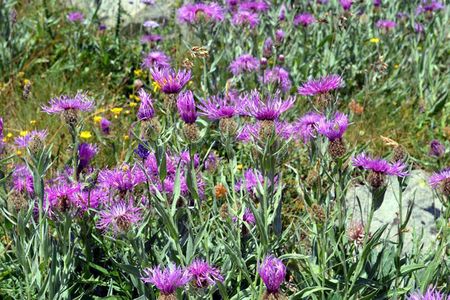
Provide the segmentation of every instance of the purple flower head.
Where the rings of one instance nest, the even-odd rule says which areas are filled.
[[[230,71],[234,74],[232,75],[237,76],[243,73],[250,73],[258,70],[260,65],[258,59],[254,57],[249,54],[243,54],[234,60],[230,65]]]
[[[180,70],[176,72],[173,69],[167,68],[163,69],[151,69],[151,73],[153,80],[157,82],[161,89],[165,94],[178,94],[188,82],[191,78],[191,74],[190,70]]]
[[[344,114],[340,112],[336,112],[333,119],[326,120],[326,118],[322,118],[319,122],[317,130],[319,133],[327,137],[331,141],[342,138],[342,137],[346,130],[348,126],[348,117]]]
[[[22,148],[26,148],[30,146],[32,142],[38,140],[42,142],[44,141],[48,134],[46,130],[34,130],[21,137],[16,137],[15,139],[15,143],[17,147]]]
[[[268,97],[265,101],[261,99],[260,94],[255,90],[248,95],[244,97],[243,104],[243,113],[253,117],[260,121],[267,120],[274,121],[278,119],[281,115],[283,113],[291,108],[295,102],[295,98],[291,97],[284,101],[280,97],[278,92],[274,95]]]
[[[224,11],[222,7],[216,3],[214,2],[208,4],[206,3],[184,4],[178,11],[178,19],[180,23],[194,24],[204,20],[208,22],[220,22],[224,20]]]
[[[163,269],[159,266],[155,268],[149,269],[144,269],[144,276],[140,279],[146,283],[150,283],[156,286],[160,292],[164,295],[170,295],[176,292],[177,288],[185,286],[191,279],[191,276],[187,270],[184,270],[172,264],[167,268]]]
[[[187,270],[193,281],[196,287],[203,288],[209,286],[213,286],[218,281],[222,283],[224,279],[223,277],[218,269],[211,266],[204,260],[200,259],[195,259],[190,265]]]
[[[68,21],[73,22],[79,22],[79,23],[83,22],[84,18],[84,16],[82,12],[78,11],[73,11],[75,12],[70,12],[67,16]]]
[[[396,15],[396,19],[399,19],[401,21],[407,20],[409,17],[410,16],[406,13],[402,12],[398,12]]]
[[[282,261],[275,257],[271,255],[266,257],[259,267],[258,271],[261,278],[265,284],[269,294],[276,294],[280,289],[281,284],[284,282],[286,275],[286,266],[282,262]]]
[[[0,139],[3,138],[4,132],[3,134],[4,128],[4,123],[3,118],[0,117]]]
[[[254,169],[249,169],[245,171],[244,175],[244,179],[243,181],[241,180],[236,183],[235,190],[239,191],[240,190],[243,183],[244,183],[245,189],[250,193],[256,193],[256,189],[259,184],[263,185],[264,183],[264,178],[260,172],[258,170]]]
[[[286,6],[283,4],[285,3],[283,3],[280,8],[278,20],[282,22],[283,21],[286,19]]]
[[[422,0],[422,3],[417,7],[416,11],[416,15],[423,14],[421,13],[426,13],[430,14],[436,11],[444,9],[446,7],[441,2],[434,0]]]
[[[155,0],[141,0],[141,4],[142,3],[146,5],[153,5],[155,4]]]
[[[191,160],[189,151],[186,150],[181,152],[178,158],[178,161],[180,161],[182,166],[188,167],[190,164]],[[200,159],[198,154],[196,153],[194,154],[194,158],[193,165],[194,163],[194,168],[196,168],[198,167],[200,163]]]
[[[198,107],[202,112],[200,114],[205,116],[211,120],[217,120],[227,118],[231,118],[238,114],[238,104],[237,97],[233,97],[232,95],[222,97],[220,96],[213,96],[201,101]]]
[[[273,40],[269,37],[264,41],[263,48],[263,56],[268,58],[268,57],[272,56],[273,52]]]
[[[387,31],[391,30],[397,26],[397,23],[395,21],[389,20],[379,20],[378,22],[377,20],[376,26],[377,28],[382,29]]]
[[[197,116],[195,102],[193,94],[191,91],[187,90],[187,91],[180,93],[177,100],[177,104],[178,112],[181,118],[185,123],[192,124],[196,122]]]
[[[329,0],[317,0],[317,3],[322,5],[327,4],[328,4]]]
[[[353,1],[351,0],[339,0],[340,3],[343,9],[346,11],[350,10],[353,3]]]
[[[57,212],[64,213],[72,209],[77,207],[77,196],[81,189],[79,184],[60,183],[55,185],[45,187],[45,195],[46,195],[44,207],[50,217],[52,217],[56,211]]]
[[[373,3],[374,7],[381,7],[382,3],[382,0],[373,0]]]
[[[295,16],[294,21],[293,21],[295,26],[303,25],[301,26],[306,27],[307,27],[312,24],[316,22],[316,21],[315,17],[311,14],[307,13],[302,13],[300,14]]]
[[[328,93],[333,90],[343,87],[343,81],[341,76],[337,75],[328,75],[318,79],[312,79],[304,84],[298,89],[298,93],[304,96],[312,96],[320,94],[324,94]]]
[[[100,185],[106,188],[113,188],[117,190],[121,193],[125,193],[134,189],[138,185],[145,181],[145,176],[139,168],[137,167],[130,168],[128,165],[123,165],[122,167],[111,170],[104,170],[100,171],[98,178]]]
[[[258,136],[258,135],[260,128],[259,123],[255,123],[253,124],[245,124],[238,132],[236,136],[236,140],[241,142],[246,143],[252,142],[254,137]]]
[[[415,22],[414,25],[414,30],[416,33],[420,33],[419,34],[424,32],[424,30],[425,30],[423,25],[419,22]]]
[[[236,26],[247,26],[253,29],[259,24],[259,18],[258,14],[248,11],[243,10],[239,10],[233,14],[232,20],[232,24]]]
[[[250,225],[254,225],[256,224],[256,220],[254,215],[250,209],[248,208],[246,208],[243,215],[243,221],[249,224]]]
[[[139,144],[137,148],[134,151],[141,159],[146,160],[148,157],[150,153],[150,150],[149,152],[148,147],[142,144]]]
[[[102,204],[107,201],[108,197],[108,191],[104,189],[95,188],[95,189],[83,191],[82,192],[78,194],[76,199],[77,205],[81,210],[83,212],[84,212],[90,209],[96,209]]]
[[[264,1],[256,1],[248,0],[246,1],[241,3],[239,7],[239,10],[246,11],[251,11],[256,13],[261,12],[266,12],[271,7]]]
[[[106,135],[110,134],[110,131],[111,123],[108,119],[104,118],[102,118],[100,122],[100,126],[103,133]]]
[[[142,44],[153,43],[159,42],[162,41],[162,37],[160,35],[156,34],[146,34],[142,36],[140,40]]]
[[[134,224],[138,223],[141,219],[141,209],[133,205],[133,199],[129,199],[128,204],[121,200],[117,202],[113,203],[108,207],[99,212],[99,217],[100,217],[96,225],[97,228],[104,231],[111,230],[115,234],[127,232]]]
[[[443,156],[445,153],[445,146],[437,140],[433,140],[432,142],[431,140],[429,154],[431,156],[438,157],[438,158]]]
[[[372,158],[365,154],[366,153],[361,153],[352,159],[353,163],[353,166],[358,167],[378,173],[386,175],[396,176],[400,177],[404,177],[408,175],[407,171],[405,169],[408,167],[403,162],[399,161],[395,163],[390,163],[385,160],[378,158]]]
[[[431,286],[430,286],[425,293],[425,294],[420,293],[419,291],[412,294],[408,296],[407,300],[450,300],[450,297],[448,297],[443,293],[442,293]]]
[[[139,120],[143,121],[151,119],[155,116],[155,112],[153,106],[153,102],[150,96],[144,89],[140,89],[138,93],[139,97],[141,101],[139,109],[137,113],[137,116]]]
[[[450,183],[450,167],[445,169],[444,169],[439,172],[433,173],[430,177],[428,181],[431,187],[435,189],[439,187],[447,184]]]
[[[148,20],[144,22],[143,25],[144,27],[152,29],[160,27],[158,26],[160,25],[156,22],[152,20]]]
[[[108,27],[104,24],[99,24],[98,26],[98,30],[102,32],[106,30],[107,28]]]
[[[21,164],[23,165],[17,165],[14,169],[12,175],[12,180],[13,188],[15,191],[22,192],[26,192],[32,195],[34,193],[34,189],[33,176],[31,172],[25,164]]]
[[[319,124],[319,122],[325,117],[321,114],[313,112],[309,112],[303,116],[298,119],[294,126],[300,137],[303,141],[305,144],[312,140],[316,135]]]
[[[98,152],[98,148],[96,145],[85,143],[81,143],[78,148],[79,162],[78,166],[78,170],[80,171],[86,168],[89,164],[93,158]]]
[[[279,88],[284,92],[288,92],[291,88],[291,81],[289,78],[289,72],[284,69],[284,68],[277,66],[276,65],[273,69],[269,69],[264,72],[263,84],[267,84],[276,83]]]
[[[42,107],[43,111],[49,114],[57,114],[62,113],[69,110],[78,111],[91,111],[94,106],[94,102],[88,98],[85,93],[78,92],[74,97],[70,97],[65,95],[59,96],[61,97],[54,98],[49,101],[49,106],[45,107],[46,106]]]
[[[170,59],[164,52],[160,51],[153,51],[148,53],[147,53],[142,63],[142,67],[149,69],[155,68],[156,69],[162,68],[166,68],[170,67]]]
[[[215,171],[217,168],[218,164],[220,160],[220,156],[219,158],[214,152],[210,152],[204,163],[204,165],[205,169],[211,172]]]

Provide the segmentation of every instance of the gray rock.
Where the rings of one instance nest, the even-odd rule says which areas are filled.
[[[402,211],[403,219],[405,219],[409,205],[412,204],[412,213],[406,229],[404,244],[404,251],[407,252],[411,250],[414,244],[413,241],[419,241],[424,244],[425,249],[434,245],[437,233],[436,224],[436,219],[439,218],[442,209],[442,205],[433,192],[427,183],[428,174],[420,170],[416,170],[411,173],[408,179],[406,188],[402,195]],[[391,241],[396,242],[398,237],[399,207],[399,186],[396,178],[390,178],[383,203],[375,212],[373,218],[370,231],[374,232],[383,225],[389,224],[385,234]],[[361,215],[365,223],[367,219],[371,203],[371,194],[367,186],[355,186],[349,190],[346,200],[349,212],[354,220],[361,220]]]

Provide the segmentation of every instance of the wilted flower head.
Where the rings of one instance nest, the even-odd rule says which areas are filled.
[[[71,22],[82,22],[84,20],[84,16],[82,12],[78,11],[73,11],[75,12],[71,12],[67,15],[67,19]]]
[[[155,68],[157,69],[162,68],[166,68],[170,67],[170,57],[167,56],[164,52],[160,51],[152,51],[148,53],[147,53],[142,63],[142,67],[144,67],[150,69]]]
[[[404,177],[409,174],[405,170],[407,166],[403,162],[399,161],[395,163],[391,164],[385,160],[378,158],[372,158],[365,154],[366,153],[362,153],[353,158],[353,166],[363,168],[363,169],[386,175],[396,176],[400,177]]]
[[[60,97],[54,98],[49,101],[49,106],[42,107],[43,111],[49,114],[53,114],[62,113],[69,111],[88,111],[92,110],[94,106],[94,102],[90,99],[89,99],[85,93],[78,92],[74,97],[70,97],[65,95],[61,95]]]
[[[275,294],[279,292],[281,284],[284,282],[286,275],[286,266],[282,262],[282,261],[275,257],[271,255],[266,257],[259,267],[258,271],[261,278],[265,284],[269,294]]]
[[[445,8],[444,4],[436,0],[422,0],[422,3],[417,7],[416,11],[416,15],[422,14],[423,13],[427,13],[431,14],[433,12],[444,9]]]
[[[337,75],[328,75],[318,79],[312,79],[304,84],[298,89],[298,93],[305,96],[312,96],[320,94],[324,94],[328,93],[333,90],[343,87],[343,81],[341,76]]]
[[[442,293],[434,288],[435,287],[430,286],[425,293],[426,294],[423,294],[418,291],[408,296],[407,300],[446,300],[450,299],[450,297],[448,297],[443,293]]]
[[[138,93],[139,97],[141,101],[139,109],[137,113],[137,116],[139,120],[143,121],[148,120],[154,117],[155,116],[155,112],[153,106],[153,102],[150,96],[144,89],[140,89]]]
[[[331,141],[342,138],[342,137],[346,130],[348,126],[348,117],[344,114],[340,112],[336,112],[333,118],[331,119],[322,118],[319,122],[317,130],[319,133],[327,137]]]
[[[232,62],[229,67],[234,76],[236,76],[243,73],[249,73],[255,71],[259,69],[259,63],[258,59],[254,57],[249,54],[243,54]]]
[[[193,24],[203,20],[211,22],[218,22],[223,21],[224,17],[224,12],[222,7],[213,1],[212,3],[197,3],[191,4],[189,3],[182,6],[178,11],[178,18],[179,22],[184,23]]]
[[[205,116],[212,120],[217,120],[225,118],[231,118],[238,114],[238,104],[237,97],[230,95],[225,96],[213,96],[206,99],[200,100],[198,107],[202,112],[200,114]]]
[[[389,20],[379,20],[378,22],[377,20],[376,26],[377,28],[382,29],[388,31],[396,27],[397,23],[395,21]]]
[[[224,279],[219,270],[211,266],[204,260],[200,259],[196,259],[188,266],[187,270],[189,274],[192,278],[194,285],[199,288],[203,288],[209,286],[215,285],[216,281],[222,282]]]
[[[16,137],[15,140],[15,144],[20,148],[25,148],[29,147],[32,148],[34,143],[39,143],[41,147],[42,146],[44,141],[48,134],[46,130],[33,130],[25,135],[25,136]]]
[[[141,215],[140,208],[133,206],[133,199],[129,199],[128,203],[121,200],[111,204],[110,206],[100,211],[99,215],[100,217],[96,225],[100,229],[105,231],[110,230],[115,234],[127,232],[134,224],[138,223],[141,219]]]
[[[291,97],[287,98],[287,100],[281,100],[279,93],[276,93],[272,96],[267,97],[265,100],[261,99],[260,93],[255,90],[248,94],[244,96],[243,104],[243,108],[242,112],[257,119],[261,121],[266,120],[273,121],[278,119],[281,115],[283,113],[291,108],[295,102],[295,98]]]
[[[436,189],[440,188],[445,196],[450,196],[450,168],[446,168],[439,172],[437,172],[431,175],[428,181],[431,187],[435,189]]]
[[[191,91],[187,90],[187,91],[180,93],[177,100],[177,104],[178,112],[182,120],[186,123],[191,124],[195,123],[197,116],[195,102],[193,94]]]
[[[85,143],[81,143],[78,148],[79,162],[78,166],[78,170],[80,171],[87,167],[93,158],[98,152],[98,148],[96,145]]]
[[[233,14],[232,21],[233,25],[242,26],[247,26],[251,28],[252,29],[256,27],[259,23],[259,15],[250,11],[243,10],[239,10]]]
[[[340,3],[343,9],[346,11],[350,10],[351,6],[352,6],[353,2],[352,0],[339,0]]]
[[[433,140],[432,142],[431,140],[429,154],[431,156],[438,157],[438,158],[443,156],[445,153],[445,146],[437,140]]]
[[[190,70],[180,70],[176,72],[172,68],[158,69],[154,69],[154,68],[150,70],[153,80],[157,82],[163,92],[167,94],[175,94],[179,93],[191,78],[191,74]]]
[[[315,138],[316,135],[319,122],[325,117],[321,114],[313,112],[309,112],[303,116],[298,119],[294,126],[297,130],[296,130],[300,137],[303,141],[305,143],[309,142],[311,139]]]
[[[362,245],[365,235],[365,228],[363,223],[359,221],[354,221],[348,226],[347,233],[349,241],[353,242],[358,245]]]
[[[308,13],[302,13],[300,14],[295,16],[293,22],[295,26],[297,26],[301,25],[304,27],[306,27],[316,22],[316,20],[314,16],[312,14]]]
[[[273,69],[269,69],[264,72],[264,74],[263,83],[268,84],[272,83],[276,83],[279,88],[284,92],[288,92],[290,90],[291,86],[291,81],[289,78],[289,72],[284,69],[284,68],[277,66],[276,65]]]
[[[156,286],[160,292],[164,295],[170,295],[176,292],[177,288],[185,286],[191,279],[189,272],[178,267],[172,264],[167,268],[163,269],[159,266],[155,268],[149,269],[144,269],[144,276],[140,279],[146,283],[150,283]]]

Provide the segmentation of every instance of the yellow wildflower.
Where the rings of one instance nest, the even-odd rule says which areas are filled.
[[[12,138],[13,136],[13,134],[11,133],[9,133],[5,136],[8,138]]]
[[[242,164],[238,164],[237,167],[238,170],[242,170],[243,166]]]
[[[141,99],[137,96],[133,94],[129,96],[129,99],[133,101],[139,102],[140,100]]]
[[[123,135],[123,139],[126,141],[129,140],[129,135]]]
[[[28,133],[28,131],[26,130],[22,130],[24,131],[20,131],[19,135],[22,137],[25,137]]]
[[[81,131],[80,134],[80,138],[85,139],[89,139],[93,136],[92,135],[90,131]]]
[[[155,93],[159,91],[161,88],[159,84],[155,81],[153,83],[152,82],[153,90]]]
[[[94,116],[93,121],[96,123],[100,123],[103,118],[100,116]]]
[[[137,103],[135,102],[131,102],[130,101],[129,106],[132,108],[137,106]]]
[[[37,121],[35,120],[31,120],[30,123],[30,125],[34,126],[35,124],[36,126]]]
[[[132,112],[130,110],[126,110],[124,113],[128,115],[129,114]]]
[[[394,68],[397,69],[399,68],[399,64],[394,64]]]
[[[134,75],[137,77],[141,77],[143,74],[144,73],[143,70],[139,69],[135,69],[137,70],[134,70]]]
[[[113,108],[112,107],[111,111],[117,119],[118,115],[120,115],[121,111],[122,113],[123,108],[117,107]]]
[[[22,151],[21,150],[17,150],[16,153],[17,156],[21,156],[22,155]]]
[[[31,81],[28,79],[24,79],[23,82],[24,87],[25,86],[31,84]]]
[[[372,38],[368,41],[371,43],[375,43],[375,44],[380,42],[380,39],[375,37],[373,38]]]
[[[23,72],[19,72],[17,76],[20,78],[24,76],[26,74]]]

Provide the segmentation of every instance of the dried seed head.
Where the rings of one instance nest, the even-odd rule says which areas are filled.
[[[121,232],[126,232],[130,229],[131,225],[130,221],[125,216],[122,216],[118,217],[116,222],[117,226]]]
[[[228,219],[229,215],[229,212],[228,205],[229,204],[225,203],[221,205],[219,213],[221,219],[224,220]]]
[[[450,197],[450,178],[445,178],[447,179],[443,180],[441,184],[442,192],[446,197]]]
[[[393,162],[403,161],[406,159],[407,155],[407,153],[405,149],[402,145],[396,145],[393,150],[393,154],[392,158]]]
[[[177,298],[175,294],[171,294],[167,295],[161,294],[158,298],[158,300],[177,300]]]
[[[142,134],[143,137],[150,140],[154,140],[159,135],[161,131],[161,127],[160,123],[156,117],[143,121],[141,126]]]
[[[14,191],[8,196],[7,203],[7,207],[9,211],[19,211],[28,207],[28,204],[24,194],[18,191]]]
[[[206,47],[200,46],[193,46],[191,50],[191,57],[196,58],[205,58],[209,57],[209,53]]]
[[[136,90],[140,90],[144,85],[143,81],[139,79],[135,79],[137,80],[134,80],[133,85],[134,89]]]
[[[215,189],[215,197],[218,199],[224,198],[227,194],[227,190],[225,186],[222,184],[220,183],[216,185],[214,189]]]
[[[226,136],[234,136],[237,130],[237,125],[236,121],[232,118],[221,118],[219,122],[219,126],[220,132]]]
[[[192,69],[194,65],[194,61],[193,63],[189,58],[185,58],[182,63],[182,67],[188,70]]]
[[[176,109],[177,95],[178,94],[165,94],[164,101],[164,106],[166,110],[166,111],[171,112],[175,109]]]
[[[65,110],[62,115],[63,115],[63,118],[66,124],[72,127],[74,127],[78,122],[78,115],[77,111],[73,109],[68,109],[70,110]]]
[[[334,159],[341,158],[346,152],[346,148],[345,144],[342,139],[335,139],[337,140],[330,141],[328,147],[328,151],[332,158]]]
[[[315,220],[320,222],[324,222],[326,216],[325,215],[324,209],[319,205],[315,203],[311,205],[311,210],[310,212]]]
[[[31,93],[31,91],[32,85],[30,81],[26,81],[24,85],[22,96],[24,100],[27,100],[29,97]]]
[[[365,234],[365,228],[362,222],[352,222],[348,228],[347,233],[349,241],[353,242],[358,245],[362,245],[364,240]]]
[[[280,292],[274,293],[268,293],[267,291],[263,294],[262,299],[263,300],[286,300],[288,299],[285,295]]]
[[[364,106],[361,105],[353,99],[349,104],[348,106],[351,111],[355,114],[358,115],[362,115],[364,112]]]
[[[197,125],[194,123],[190,124],[188,123],[184,123],[183,126],[183,133],[185,137],[190,143],[194,143],[198,141],[199,139],[199,131]]]
[[[274,135],[275,131],[275,126],[274,121],[270,120],[264,120],[259,124],[261,124],[259,134],[260,139],[265,142],[266,141],[268,140]]]
[[[318,181],[319,177],[319,173],[315,167],[308,172],[306,179],[306,182],[309,187],[311,187]]]
[[[367,177],[367,180],[369,184],[372,188],[377,189],[383,186],[384,186],[386,180],[386,176],[385,174],[373,171],[370,171],[370,172]]]
[[[32,154],[36,154],[40,152],[44,147],[45,143],[44,144],[44,139],[43,137],[38,135],[34,135],[30,141],[29,140],[28,147],[29,149]]]

